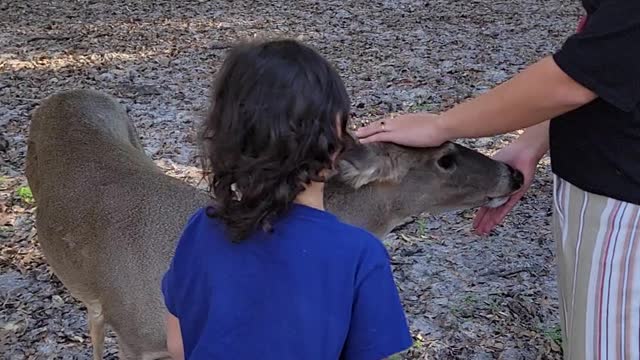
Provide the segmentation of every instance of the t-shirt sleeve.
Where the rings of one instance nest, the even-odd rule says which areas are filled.
[[[168,311],[174,316],[179,317],[179,307],[181,294],[184,293],[186,281],[185,280],[186,272],[189,267],[193,243],[190,238],[197,217],[202,215],[202,210],[195,213],[189,218],[177,243],[174,255],[167,270],[163,275],[161,281],[161,289],[165,305]]]
[[[572,78],[595,93],[604,100],[624,111],[632,111],[640,101],[640,0],[603,0],[599,7],[593,12],[589,14],[584,27],[577,33],[569,37],[553,57],[558,66]]]
[[[368,268],[356,282],[356,289],[352,312],[352,317],[347,340],[342,353],[341,360],[379,360],[408,349],[412,344],[412,340],[396,286],[392,274],[391,267],[386,250],[383,245],[379,244],[362,268]]]

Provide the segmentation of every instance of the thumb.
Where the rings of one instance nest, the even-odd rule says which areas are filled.
[[[377,142],[388,142],[392,137],[390,132],[380,132],[364,138],[362,138],[358,141],[362,144]]]

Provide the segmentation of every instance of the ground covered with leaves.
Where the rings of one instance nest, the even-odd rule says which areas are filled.
[[[91,352],[83,305],[74,300],[50,271],[38,247],[33,215],[35,206],[24,175],[27,130],[31,112],[42,98],[60,90],[79,87],[100,89],[118,97],[127,106],[149,155],[170,174],[190,182],[198,180],[195,137],[196,126],[206,107],[210,82],[229,46],[240,40],[255,37],[288,36],[310,43],[337,66],[351,94],[355,122],[364,122],[390,112],[424,110],[441,111],[502,81],[536,59],[553,52],[574,29],[580,12],[579,1],[499,0],[408,0],[190,1],[0,0],[0,145],[0,354],[7,359],[89,359]],[[423,214],[384,240],[393,258],[395,276],[414,336],[415,346],[402,356],[408,359],[560,359],[558,320],[553,241],[550,234],[551,186],[548,159],[544,159],[531,190],[503,225],[483,239],[470,232],[474,211],[453,212],[436,216]],[[510,135],[461,142],[486,154],[492,154],[516,136]],[[109,333],[106,358],[117,359],[116,340]]]

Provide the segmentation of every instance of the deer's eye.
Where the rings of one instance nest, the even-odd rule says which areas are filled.
[[[455,163],[455,159],[454,159],[453,155],[445,155],[440,158],[437,161],[438,166],[445,170],[449,170],[454,167]]]

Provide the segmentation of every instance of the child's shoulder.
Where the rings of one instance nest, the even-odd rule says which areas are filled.
[[[385,259],[388,255],[382,241],[365,229],[342,221],[338,216],[330,212],[298,204],[294,204],[281,224],[287,229],[280,233],[285,237],[291,239],[296,246],[311,246],[324,249],[333,254],[338,253],[357,257],[361,260],[367,258]]]
[[[378,244],[381,242],[377,237],[367,230],[363,228],[344,222],[340,220],[337,220],[336,228],[342,233],[360,241],[367,244]]]
[[[211,217],[207,213],[212,210],[206,206],[195,209],[190,215],[182,229],[178,244],[177,243],[178,248],[194,248],[199,246],[198,244],[201,239],[213,240],[217,237],[224,237],[223,227]],[[208,241],[209,245],[215,242]]]
[[[295,205],[289,216],[295,218],[302,214],[302,218],[314,220],[310,222],[305,222],[309,228],[304,231],[320,230],[324,228],[324,231],[331,232],[337,240],[347,237],[353,242],[361,242],[365,244],[372,244],[379,243],[378,238],[365,229],[345,222],[332,213],[327,211],[321,211],[298,205]]]
[[[191,227],[206,218],[207,216],[208,207],[207,206],[203,206],[203,207],[196,208],[192,213],[190,213],[186,223],[184,227],[187,228]]]
[[[211,225],[210,217],[207,212],[211,211],[209,207],[205,206],[196,209],[190,214],[183,228],[183,233],[199,230],[204,225]]]
[[[381,240],[366,229],[338,220],[336,227],[338,231],[339,241],[349,243],[358,248],[362,254],[371,260],[383,261],[388,259],[389,255],[386,248]]]

